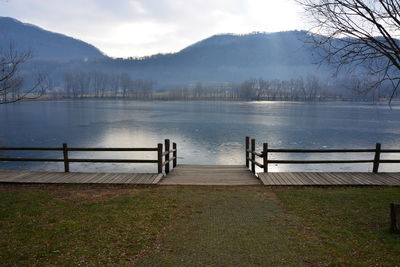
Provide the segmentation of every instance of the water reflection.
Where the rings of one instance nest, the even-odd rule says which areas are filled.
[[[178,144],[179,163],[194,164],[244,164],[244,137],[248,135],[256,138],[260,150],[263,142],[268,142],[271,148],[373,148],[376,142],[382,142],[383,148],[400,147],[400,110],[397,106],[391,109],[384,105],[373,105],[362,103],[299,103],[277,102],[147,102],[125,101],[60,101],[58,102],[23,102],[11,105],[0,106],[0,145],[15,146],[59,146],[64,142],[76,147],[154,147],[165,138],[169,138]],[[320,170],[335,171],[370,171],[373,164],[365,164],[349,165],[337,164],[333,165],[270,165],[270,171],[316,171]],[[71,171],[117,171],[121,172],[144,171],[154,172],[156,168],[155,164],[75,164],[71,166]],[[155,158],[155,153],[121,152],[75,152],[72,157],[121,158]],[[316,159],[373,158],[371,154],[285,154],[271,156],[275,158],[288,159]],[[57,170],[62,170],[62,164],[0,163],[0,168],[19,168]],[[7,152],[7,156],[37,156],[37,152]],[[398,165],[382,165],[381,171],[391,171],[398,170]],[[43,152],[41,156],[61,157],[59,152]]]

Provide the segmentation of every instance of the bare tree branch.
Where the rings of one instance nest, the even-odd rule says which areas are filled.
[[[297,0],[304,8],[307,14],[311,17],[313,25],[310,36],[312,43],[321,53],[324,61],[337,66],[338,72],[344,69],[350,73],[356,72],[367,77],[374,79],[370,84],[369,90],[378,88],[383,85],[392,87],[392,92],[390,100],[395,96],[396,91],[399,86],[397,82],[400,78],[400,36],[400,2],[397,0]]]
[[[48,78],[43,74],[38,74],[31,86],[25,84],[25,80],[21,72],[21,67],[33,57],[30,51],[18,51],[11,42],[6,48],[0,48],[0,104],[4,104],[13,103],[25,99],[30,99],[39,97],[43,95],[49,84]]]

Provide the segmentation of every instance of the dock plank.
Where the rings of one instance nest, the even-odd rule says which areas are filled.
[[[140,184],[146,184],[148,179],[149,174],[148,176],[148,174],[144,174],[142,175],[137,177],[137,183]]]
[[[285,182],[278,172],[274,172],[276,173],[271,173],[270,178],[270,180],[271,184],[280,185],[284,184]],[[259,176],[260,178],[260,173]]]
[[[335,184],[340,184],[343,182],[335,177],[335,176],[329,174],[331,173],[326,173],[325,175],[326,179],[330,182],[330,184],[334,185]]]
[[[383,173],[381,178],[383,178],[387,184],[394,184],[398,185],[399,183],[399,182],[396,178],[391,175],[390,175],[387,173]]]
[[[391,177],[395,180],[397,184],[400,184],[400,173],[385,173],[385,174],[390,176]]]
[[[161,179],[160,184],[165,185],[259,185],[263,183],[244,166],[240,165],[179,165],[172,170],[169,174]]]
[[[138,180],[138,175],[134,174],[130,175],[132,176],[129,176],[129,178],[127,182],[128,183],[137,184]]]
[[[53,172],[18,171],[14,171],[0,170],[0,183],[26,183],[63,184],[67,183],[88,184],[155,184],[159,182],[162,176],[157,174],[141,173],[131,174],[133,173],[91,173],[73,172],[69,173]]]
[[[335,175],[335,173],[328,172],[323,174],[325,175],[331,180],[333,184],[336,184],[341,185],[346,184],[346,180],[342,178],[339,176]]]
[[[303,173],[303,175],[307,175],[308,178],[311,179],[313,184],[318,185],[326,185],[326,183],[323,179],[315,177],[314,176],[312,172],[306,172],[308,173]]]
[[[152,183],[153,184],[158,184],[163,177],[163,174],[157,174],[154,179]]]
[[[295,184],[293,185],[304,185],[304,181],[298,177],[299,176],[293,173],[288,173],[289,176],[291,176],[293,181],[295,181]]]
[[[164,177],[163,174],[145,173],[81,173],[41,172],[0,170],[0,183],[53,183],[60,184],[67,183],[90,184],[143,184],[182,185],[251,185],[288,186],[333,186],[337,185],[356,186],[400,186],[400,173],[386,173],[338,172],[280,172],[258,173],[258,178],[254,175],[244,166],[232,165],[217,166],[211,165],[180,165]]]
[[[306,185],[307,186],[333,186],[337,185],[360,186],[382,185],[389,186],[400,186],[400,173],[368,173],[356,172],[352,173],[348,172],[303,172],[305,173],[295,172],[291,173],[285,172],[275,173],[271,172],[269,173],[258,173],[260,180],[264,185],[273,186],[279,185],[296,186]]]
[[[359,178],[361,184],[374,185],[383,185],[383,183],[378,179],[374,179],[375,176],[368,175],[364,175],[360,173],[351,173],[353,174],[348,174]]]
[[[314,183],[313,179],[311,179],[307,174],[309,173],[305,173],[297,172],[296,175],[301,179],[305,181],[304,184],[309,185],[314,185]]]

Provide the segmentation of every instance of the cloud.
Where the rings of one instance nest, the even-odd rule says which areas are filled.
[[[255,31],[265,31],[269,32],[305,28],[304,23],[300,20],[299,9],[292,0],[145,0],[71,0],[67,1],[57,0],[10,0],[6,2],[0,2],[1,16],[8,16],[16,18],[22,21],[31,23],[52,31],[59,32],[88,42],[96,46],[108,55],[117,57],[140,56],[177,51],[197,41],[219,33],[243,33]]]

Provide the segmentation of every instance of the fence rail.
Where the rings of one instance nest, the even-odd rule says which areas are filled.
[[[386,159],[380,159],[381,153],[400,153],[400,149],[381,149],[381,143],[376,143],[375,149],[268,149],[268,143],[263,143],[263,148],[261,152],[257,152],[255,146],[255,139],[246,136],[245,143],[245,157],[246,165],[255,175],[255,166],[262,168],[264,172],[268,172],[268,164],[330,164],[363,163],[373,163],[373,172],[378,173],[380,163],[400,163],[400,160]],[[374,153],[374,159],[334,160],[285,160],[269,159],[269,153]],[[256,160],[256,156],[262,159],[263,163],[261,163]]]
[[[170,140],[165,138],[164,145],[160,142],[157,147],[135,148],[90,148],[68,147],[67,143],[63,143],[61,147],[0,147],[0,151],[63,151],[63,158],[32,158],[10,157],[1,157],[0,162],[64,162],[64,172],[70,172],[70,163],[152,163],[156,163],[158,167],[158,173],[163,173],[163,169],[165,169],[165,174],[170,173],[170,164],[172,161],[172,168],[176,167],[177,163],[177,143],[172,143],[173,148],[170,150]],[[152,151],[157,152],[157,159],[103,159],[73,158],[69,158],[69,152],[73,152],[76,151],[84,152],[82,151],[97,152],[101,151],[110,152],[150,152]],[[172,158],[168,157],[171,153],[173,154]],[[163,151],[163,147],[165,147],[165,151]]]

